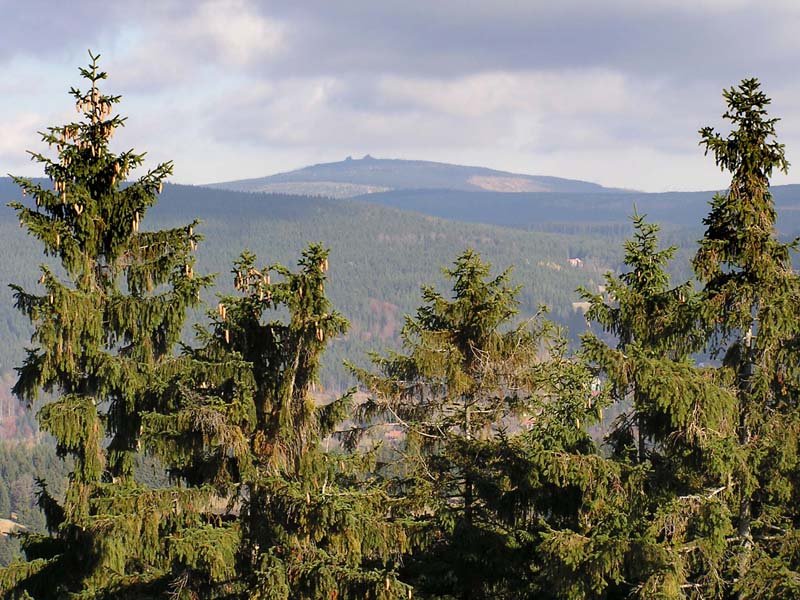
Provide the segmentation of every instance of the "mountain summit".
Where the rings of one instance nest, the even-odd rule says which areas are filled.
[[[553,177],[512,173],[481,167],[466,166],[427,161],[374,158],[368,154],[359,160],[348,157],[343,161],[313,165],[297,170],[265,177],[209,184],[209,187],[242,191],[287,193],[336,197],[353,197],[371,193],[399,190],[440,189],[466,191],[517,192],[590,192],[598,193],[616,191],[591,182]]]

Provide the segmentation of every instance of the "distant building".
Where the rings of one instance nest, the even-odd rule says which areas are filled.
[[[576,258],[568,258],[568,263],[569,261],[570,266],[577,268],[583,268],[584,264],[583,260],[579,258],[575,257]]]

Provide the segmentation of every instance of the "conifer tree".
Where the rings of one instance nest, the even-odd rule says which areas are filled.
[[[512,598],[539,597],[550,592],[539,585],[535,549],[546,519],[557,520],[574,509],[575,501],[560,492],[578,482],[565,470],[561,457],[566,451],[593,452],[593,443],[579,426],[597,416],[597,406],[591,403],[591,375],[587,369],[566,357],[566,347],[548,322],[536,319],[512,326],[518,289],[510,285],[508,271],[490,278],[490,268],[474,251],[466,250],[444,274],[454,282],[452,299],[429,287],[423,287],[423,305],[406,322],[402,332],[403,352],[372,356],[378,372],[352,368],[371,393],[371,399],[361,407],[362,418],[368,422],[382,415],[385,425],[401,429],[406,437],[397,450],[401,458],[393,473],[396,493],[408,500],[412,516],[418,520],[424,549],[408,559],[407,573],[423,598]],[[562,477],[562,490],[550,482]]]
[[[648,226],[638,223],[636,241],[628,245],[629,274],[609,282],[613,303],[594,296],[589,314],[620,339],[614,350],[592,337],[585,338],[586,354],[606,375],[619,401],[632,398],[634,421],[620,423],[615,432],[615,459],[622,467],[634,457],[646,469],[630,512],[629,561],[624,575],[630,590],[640,598],[794,598],[800,593],[798,570],[798,408],[798,336],[800,325],[797,303],[800,282],[790,263],[791,244],[782,243],[776,238],[774,206],[769,191],[769,178],[774,169],[787,169],[783,148],[775,139],[775,122],[765,113],[769,102],[756,80],[747,80],[724,93],[733,130],[724,138],[709,128],[701,129],[702,143],[720,167],[732,172],[732,182],[726,193],[715,195],[693,266],[704,289],[694,296],[686,285],[669,290],[662,272],[668,256],[647,242]],[[720,365],[695,365],[691,353],[703,351],[722,358]],[[630,449],[635,428],[640,440],[638,451]],[[648,275],[647,264],[660,266]]]
[[[133,480],[134,455],[138,450],[142,413],[152,407],[154,383],[177,368],[172,352],[180,336],[187,308],[198,304],[201,289],[210,284],[210,278],[193,276],[193,251],[198,239],[193,223],[170,230],[139,231],[140,223],[173,169],[171,163],[160,164],[130,182],[128,178],[144,163],[144,155],[130,150],[115,154],[110,147],[111,136],[126,120],[113,111],[121,97],[103,93],[99,86],[107,76],[90,52],[91,64],[80,71],[89,89],[71,89],[81,120],[47,129],[41,139],[57,152],[55,158],[32,152],[32,159],[42,164],[50,186],[19,177],[14,180],[34,203],[12,203],[23,227],[43,245],[45,254],[56,259],[57,267],[41,266],[40,293],[13,286],[17,306],[33,323],[33,345],[19,371],[14,394],[31,404],[42,390],[58,396],[38,412],[40,427],[55,438],[59,454],[75,459],[64,503],[57,503],[43,485],[39,496],[51,536],[29,536],[24,545],[29,562],[17,563],[0,572],[0,590],[8,597],[62,598],[73,592],[88,597],[121,597],[169,574],[168,559],[162,540],[190,519],[181,508],[200,500],[197,490],[149,490]]]
[[[697,298],[689,281],[671,289],[666,268],[675,248],[658,249],[658,227],[634,215],[634,238],[626,242],[625,271],[619,276],[607,275],[607,296],[582,292],[592,304],[587,314],[617,341],[613,349],[592,334],[583,337],[583,355],[605,376],[616,405],[629,408],[616,421],[608,438],[614,463],[635,482],[628,495],[633,501],[626,516],[629,529],[618,531],[625,548],[622,576],[626,583],[618,589],[626,594],[633,592],[642,597],[681,597],[706,571],[719,530],[710,525],[705,529],[695,526],[719,506],[714,487],[718,479],[708,470],[725,459],[718,444],[730,430],[731,397],[713,369],[697,367],[690,356],[704,345],[704,339],[696,324]],[[680,543],[695,544],[693,550],[680,549]]]
[[[626,244],[626,271],[619,277],[608,276],[606,297],[583,292],[592,305],[588,314],[619,339],[619,349],[611,349],[595,336],[586,337],[584,353],[569,358],[564,343],[552,339],[546,359],[526,366],[528,382],[526,403],[530,417],[524,431],[480,446],[484,464],[479,471],[482,507],[506,541],[504,553],[493,549],[493,556],[502,556],[501,569],[494,565],[490,572],[503,572],[502,582],[476,597],[517,598],[627,598],[640,578],[651,567],[647,536],[649,504],[642,499],[647,488],[647,462],[653,458],[654,440],[664,435],[664,411],[650,401],[651,388],[643,383],[652,380],[658,360],[677,362],[688,352],[683,346],[695,338],[686,331],[681,315],[690,310],[691,285],[670,289],[664,268],[673,250],[658,250],[657,228],[635,216],[635,237]],[[609,401],[625,401],[634,396],[633,410],[618,421],[612,438],[615,455],[605,458],[588,435],[587,428],[598,423]],[[597,368],[609,379],[608,390],[597,389]],[[639,382],[640,360],[649,366],[650,379]]]
[[[618,350],[629,355],[641,352],[643,356],[652,359],[662,358],[674,361],[686,358],[699,344],[699,335],[691,327],[693,289],[691,283],[687,282],[675,288],[669,288],[669,276],[666,269],[676,250],[674,246],[662,250],[658,248],[658,226],[645,221],[644,215],[633,214],[634,237],[625,242],[625,271],[618,276],[607,274],[604,294],[594,294],[585,289],[579,290],[584,299],[591,303],[586,315],[587,320],[597,322],[604,331],[616,339]],[[631,411],[619,418],[611,434],[611,440],[618,454],[630,451],[635,438],[635,459],[640,463],[646,461],[647,447],[660,433],[652,429],[656,424],[651,418],[654,407],[645,405],[646,398],[636,384],[636,376],[631,377],[630,364],[624,372],[614,371],[601,352],[605,345],[590,333],[583,338],[585,357],[606,367],[605,372],[610,376],[617,402],[631,401]]]
[[[257,269],[254,256],[246,251],[234,265],[234,282],[239,294],[222,297],[209,329],[198,329],[202,346],[187,350],[188,367],[171,385],[173,392],[164,396],[167,403],[144,419],[148,443],[177,476],[194,485],[212,485],[231,510],[218,522],[208,518],[205,537],[214,544],[218,570],[235,572],[238,584],[227,590],[232,596],[281,600],[329,598],[406,598],[410,589],[398,580],[395,567],[409,545],[403,521],[394,515],[384,486],[371,475],[375,457],[370,454],[349,454],[340,449],[324,450],[322,444],[347,415],[351,394],[319,406],[314,393],[322,353],[327,344],[345,332],[348,321],[332,308],[324,292],[329,253],[318,245],[311,245],[303,254],[296,273],[278,264]],[[200,553],[187,546],[187,586],[203,591],[203,582],[214,583]]]
[[[701,129],[702,144],[720,168],[733,175],[727,192],[713,197],[710,214],[704,220],[707,229],[693,264],[699,280],[704,284],[702,320],[711,335],[710,350],[722,357],[722,370],[728,374],[735,397],[735,438],[730,444],[732,463],[725,483],[731,529],[723,572],[726,593],[736,592],[739,597],[797,597],[800,593],[800,501],[800,355],[797,348],[800,337],[800,279],[793,269],[790,255],[797,245],[780,242],[775,229],[776,213],[768,182],[774,170],[788,171],[783,145],[776,140],[776,119],[767,117],[769,101],[756,79],[747,79],[723,93],[728,106],[724,116],[734,128],[724,137],[709,127]]]

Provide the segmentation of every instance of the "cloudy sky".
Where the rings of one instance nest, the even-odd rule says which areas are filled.
[[[87,47],[100,54],[110,77],[105,90],[124,95],[120,111],[130,119],[115,143],[147,152],[151,161],[174,159],[176,183],[199,183],[260,176],[354,155],[431,160],[487,166],[510,171],[584,179],[607,185],[653,191],[724,187],[726,179],[697,145],[697,130],[704,125],[723,127],[721,89],[756,75],[773,101],[771,113],[782,118],[778,130],[791,162],[800,165],[800,0],[241,0],[108,2],[89,0],[0,0],[0,173],[36,175],[36,166],[26,160],[25,149],[42,149],[35,131],[75,117],[67,91],[71,85],[81,85],[76,69],[87,62]],[[800,170],[773,179],[775,183],[800,182]]]

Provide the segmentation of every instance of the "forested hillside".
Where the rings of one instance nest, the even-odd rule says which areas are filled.
[[[441,268],[467,246],[474,248],[495,265],[515,265],[514,280],[521,285],[521,319],[533,315],[541,303],[550,306],[552,317],[568,326],[574,338],[585,327],[582,310],[573,308],[573,303],[580,300],[575,291],[581,285],[595,290],[607,269],[616,269],[621,259],[620,241],[630,229],[630,221],[622,220],[606,231],[580,228],[571,234],[520,231],[503,227],[446,220],[361,202],[286,195],[256,194],[166,184],[157,204],[148,214],[141,228],[158,228],[184,224],[190,216],[202,220],[196,230],[206,238],[198,245],[196,272],[218,273],[217,285],[203,295],[210,306],[216,305],[215,293],[231,291],[230,264],[243,248],[250,248],[263,262],[291,264],[309,241],[319,240],[330,248],[329,292],[338,309],[352,321],[348,335],[332,341],[322,358],[322,388],[328,392],[346,389],[356,382],[343,366],[345,359],[362,365],[370,351],[396,347],[405,315],[414,311],[422,284],[442,284]],[[29,345],[30,327],[13,307],[10,287],[0,287],[0,362],[4,375],[0,392],[0,435],[18,448],[37,431],[32,414],[10,392],[12,368],[21,364],[24,346]],[[38,276],[32,266],[45,261],[34,240],[19,228],[11,210],[3,205],[0,209],[0,248],[6,258],[0,264],[1,281],[33,286]],[[54,448],[47,443],[35,447],[40,462],[18,466],[27,492],[12,492],[12,507],[2,519],[15,512],[15,520],[36,531],[43,527],[42,515],[33,509],[32,496],[26,503],[20,499],[32,489],[34,473],[59,483],[63,472],[42,467],[42,460],[54,461]],[[6,177],[0,180],[0,194],[5,202],[20,198],[19,189]],[[699,234],[676,231],[677,240],[687,250],[682,253],[684,274],[688,267],[688,247]],[[18,554],[18,544],[11,537],[0,540],[3,562]],[[191,322],[206,322],[203,310],[190,313]],[[581,258],[582,264],[578,267],[569,264],[568,258]],[[17,476],[10,477],[7,484],[17,490]],[[187,327],[185,338],[192,338]],[[53,490],[60,493],[60,482]]]
[[[326,354],[323,378],[330,387],[345,388],[351,381],[340,365],[344,359],[361,356],[367,348],[394,344],[404,314],[412,311],[420,285],[441,281],[440,265],[467,247],[473,247],[495,265],[513,264],[520,285],[523,315],[533,314],[541,303],[548,306],[554,319],[571,327],[573,338],[581,331],[583,319],[573,308],[577,287],[601,285],[604,271],[619,269],[622,256],[620,243],[631,232],[630,217],[634,209],[663,224],[665,242],[680,248],[670,271],[678,278],[691,278],[688,259],[703,230],[698,225],[712,192],[661,194],[568,194],[564,193],[520,194],[434,190],[374,194],[350,201],[290,195],[234,192],[226,190],[168,184],[142,227],[160,227],[182,222],[189,214],[201,220],[198,230],[205,238],[198,249],[198,272],[219,273],[219,289],[225,289],[230,262],[242,248],[249,248],[265,261],[290,262],[309,241],[320,241],[331,249],[331,297],[354,324],[349,335]],[[6,259],[0,265],[0,282],[30,283],[36,276],[23,266],[40,260],[31,239],[19,228],[11,210],[0,206],[0,246]],[[0,291],[0,339],[7,341],[0,348],[0,370],[6,372],[18,362],[29,331],[11,306],[10,293],[5,286]],[[800,185],[775,188],[781,237],[791,237],[800,231],[797,209]],[[0,196],[7,201],[19,198],[19,191],[8,178],[0,178]],[[581,267],[570,266],[568,258],[581,258]],[[213,291],[204,296],[213,305]]]
[[[309,242],[318,241],[330,248],[330,295],[352,324],[351,332],[325,355],[325,382],[341,390],[352,382],[340,366],[345,358],[358,360],[368,349],[393,345],[404,315],[412,310],[422,284],[441,282],[441,267],[466,247],[474,248],[495,265],[515,265],[515,279],[521,286],[522,315],[531,315],[544,303],[558,321],[580,327],[583,318],[573,310],[577,287],[601,285],[604,271],[618,268],[621,257],[619,243],[631,226],[624,215],[612,230],[599,232],[579,230],[573,234],[532,232],[489,225],[451,221],[361,202],[283,195],[242,193],[191,186],[165,185],[159,202],[143,221],[142,229],[173,226],[196,216],[201,222],[197,229],[205,238],[197,250],[197,272],[219,273],[217,290],[228,290],[230,265],[243,247],[252,250],[262,261],[290,263]],[[11,210],[0,207],[0,248],[6,258],[0,266],[0,281],[31,284],[38,276],[27,267],[42,261],[34,242],[18,226]],[[28,334],[27,327],[12,306],[10,291],[6,287],[0,290],[0,339],[5,341],[0,350],[0,363],[4,372],[19,362]],[[0,194],[7,201],[19,198],[19,191],[6,179],[1,179]],[[687,248],[698,232],[676,232],[675,241]],[[581,266],[570,266],[568,258],[580,258]],[[213,305],[213,291],[204,296]]]
[[[614,231],[614,227],[625,226],[625,232],[634,205],[641,214],[646,214],[669,231],[676,228],[695,227],[705,215],[714,191],[653,193],[607,191],[603,193],[591,192],[510,193],[420,189],[389,191],[358,196],[358,200],[460,221],[488,223],[534,231],[553,231],[563,233],[605,233]],[[800,231],[800,184],[773,187],[775,205],[779,216],[776,224],[779,232],[786,237],[795,237]]]

